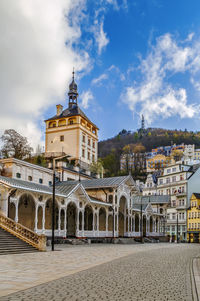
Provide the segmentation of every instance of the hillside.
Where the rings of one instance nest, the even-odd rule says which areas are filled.
[[[143,135],[140,135],[140,132],[133,132],[122,130],[119,134],[112,138],[106,140],[100,141],[98,145],[99,149],[99,157],[103,158],[110,153],[112,149],[115,149],[117,153],[121,153],[124,146],[128,144],[134,144],[140,142],[145,146],[147,152],[156,147],[161,146],[165,146],[173,144],[182,144],[180,143],[189,144],[194,144],[198,147],[200,147],[200,132],[195,132],[184,130],[186,131],[176,130],[169,130],[158,128],[148,128]]]
[[[132,132],[124,130],[122,130],[119,134],[112,138],[99,142],[98,147],[99,156],[102,160],[105,171],[105,176],[116,176],[124,173],[120,171],[120,155],[122,154],[122,150],[125,145],[131,144],[135,144],[140,143],[145,147],[146,152],[150,152],[154,148],[161,146],[166,146],[174,144],[182,144],[180,143],[189,144],[195,144],[196,148],[200,148],[200,132],[192,132],[177,130],[169,130],[158,128],[149,128],[143,131],[141,129],[136,132]],[[145,173],[139,170],[133,174],[135,179],[139,178],[144,179]]]

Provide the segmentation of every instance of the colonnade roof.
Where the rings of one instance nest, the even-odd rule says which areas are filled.
[[[141,201],[143,203],[149,204],[147,203],[156,204],[168,204],[170,201],[170,196],[168,195],[151,195],[147,196],[134,196],[132,199],[134,204],[135,203],[139,203],[140,205]]]
[[[52,193],[52,186],[48,186],[40,184],[33,183],[28,181],[25,181],[7,177],[1,176],[0,177],[0,183],[1,183],[6,186],[13,188],[20,189],[27,191],[37,192],[51,195]],[[58,190],[56,188],[56,192],[55,190],[57,196],[66,197],[66,195]]]
[[[132,177],[130,176],[120,176],[118,177],[101,178],[95,179],[83,180],[79,182],[80,181],[66,181],[58,183],[56,187],[61,186],[68,185],[74,183],[81,183],[85,189],[92,189],[103,188],[107,188],[111,187],[114,188],[119,186],[123,183],[129,180],[131,180],[133,183],[131,184],[134,184],[134,182]]]

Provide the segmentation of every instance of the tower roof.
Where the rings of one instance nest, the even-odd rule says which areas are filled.
[[[82,117],[90,123],[96,128],[98,129],[98,128],[95,124],[90,121],[90,120],[81,109],[77,106],[73,107],[70,107],[62,111],[62,113],[58,116],[59,115],[54,115],[54,116],[44,121],[48,121],[62,118],[67,117],[77,116],[78,115]]]

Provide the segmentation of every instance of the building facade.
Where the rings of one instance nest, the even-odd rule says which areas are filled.
[[[193,242],[200,243],[200,194],[198,193],[193,193],[190,200],[190,207],[188,208],[187,215],[188,237],[188,242]]]
[[[93,162],[97,160],[98,148],[98,127],[93,123],[89,119],[78,106],[78,94],[77,85],[74,80],[74,72],[73,77],[71,84],[69,86],[69,91],[68,95],[69,97],[68,108],[64,110],[62,105],[57,105],[57,111],[56,115],[50,118],[45,121],[46,125],[45,144],[45,154],[47,158],[56,157],[60,154],[65,154],[69,156],[69,160],[80,164],[86,168]]]

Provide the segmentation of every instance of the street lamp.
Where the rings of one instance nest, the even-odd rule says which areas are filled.
[[[53,158],[53,189],[52,194],[53,192],[52,201],[52,242],[51,240],[52,251],[54,251],[54,240],[55,224],[55,166],[56,160],[59,160],[67,157],[71,157],[68,155],[63,155],[65,156],[56,157],[58,158]]]

